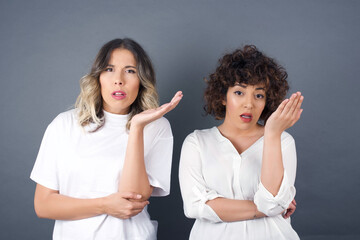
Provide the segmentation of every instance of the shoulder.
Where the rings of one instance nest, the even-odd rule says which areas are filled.
[[[145,135],[152,135],[153,137],[158,136],[162,138],[165,138],[172,137],[172,135],[171,126],[169,122],[165,117],[162,117],[150,123],[145,127],[144,132]]]
[[[55,117],[51,123],[50,123],[48,128],[55,128],[59,130],[64,130],[64,129],[73,127],[77,125],[77,113],[76,109],[72,109],[67,111],[66,111],[59,114]]]
[[[211,142],[212,140],[216,140],[216,127],[214,127],[212,128],[199,130],[195,130],[186,137],[184,141],[184,145],[186,143],[196,143],[196,145],[200,145],[198,144],[206,142]]]

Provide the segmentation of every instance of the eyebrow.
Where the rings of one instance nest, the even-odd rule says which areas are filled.
[[[236,85],[242,87],[243,88],[247,88],[247,86],[240,83],[235,83],[235,87]],[[265,88],[263,87],[259,87],[254,90],[264,90],[265,92]]]
[[[125,66],[125,68],[135,68],[136,70],[136,67],[135,66],[127,65],[129,66]],[[108,63],[107,67],[115,67],[115,65],[109,64]]]
[[[127,65],[129,66],[125,66],[125,68],[135,68],[136,70],[136,67],[135,66]]]

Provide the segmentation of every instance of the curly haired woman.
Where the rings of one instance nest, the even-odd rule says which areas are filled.
[[[196,219],[190,235],[190,239],[227,240],[238,239],[268,239],[279,240],[300,239],[291,226],[289,217],[295,208],[295,191],[294,184],[296,172],[296,156],[295,143],[293,137],[285,131],[298,121],[302,112],[301,105],[304,99],[300,92],[295,93],[288,99],[284,99],[288,89],[287,74],[283,68],[273,59],[266,56],[254,46],[246,46],[226,55],[220,61],[215,73],[211,74],[205,91],[206,113],[212,115],[217,119],[223,119],[223,123],[219,126],[203,130],[196,130],[185,139],[182,148],[179,171],[179,176],[185,214],[187,217]]]

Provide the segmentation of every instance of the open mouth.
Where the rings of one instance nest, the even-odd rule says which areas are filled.
[[[251,119],[252,117],[248,115],[239,115],[242,117],[247,119]]]
[[[121,92],[114,92],[113,95],[116,96],[125,96],[125,93]]]
[[[115,91],[112,93],[112,97],[115,99],[120,100],[125,98],[126,97],[126,93],[122,91]]]
[[[244,113],[246,114],[241,114],[240,117],[244,122],[250,122],[251,121],[253,116],[251,115],[253,114]]]

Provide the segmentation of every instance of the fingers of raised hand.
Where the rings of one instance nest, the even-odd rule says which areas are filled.
[[[178,91],[174,96],[171,101],[170,104],[175,107],[180,101],[182,99],[183,95],[182,91]]]
[[[162,116],[167,113],[167,112],[171,110],[171,103],[166,103],[164,104],[159,107],[155,109],[156,114],[160,116]]]
[[[289,101],[289,99],[285,99],[285,101],[284,99],[278,107],[276,111],[280,114],[284,111],[285,107]]]
[[[161,114],[163,115],[170,111],[176,107],[180,101],[182,99],[183,95],[181,91],[178,91],[174,96],[170,102],[162,105],[159,108]]]
[[[300,118],[301,114],[303,111],[303,109],[301,109],[301,106],[303,102],[304,98],[304,96],[300,96],[300,98],[297,105],[295,113],[296,115],[296,121]]]
[[[282,115],[285,116],[292,113],[293,112],[295,107],[296,107],[296,104],[298,100],[298,93],[293,93],[295,94],[292,94],[282,112]]]
[[[295,124],[299,119],[303,110],[302,108],[301,110],[302,101],[303,103],[304,97],[300,95],[302,94],[299,92],[298,92],[295,100],[290,112],[287,114],[290,116],[288,116],[291,120],[292,121],[291,125]]]
[[[300,108],[304,98],[301,94],[302,93],[298,92],[293,94],[292,95],[289,100],[281,114],[281,117],[285,120],[289,121],[291,126],[299,119],[302,111]]]
[[[299,91],[298,93],[297,91],[295,98],[294,97],[294,102],[289,113],[293,115],[297,115],[297,114],[299,111],[304,98]]]

